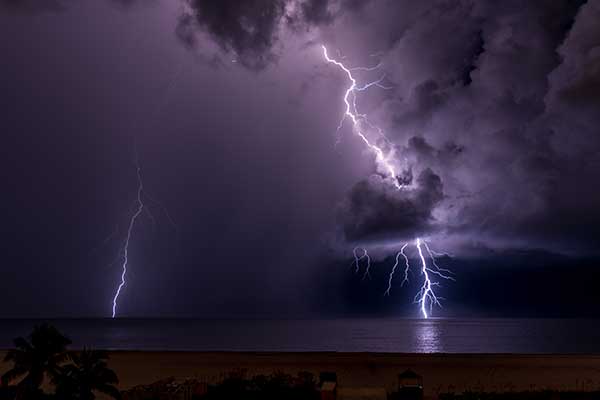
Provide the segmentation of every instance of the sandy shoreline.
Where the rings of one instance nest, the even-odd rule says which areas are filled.
[[[600,390],[600,355],[539,355],[475,354],[409,354],[355,353],[265,353],[209,352],[111,351],[110,365],[117,373],[120,379],[120,388],[124,389],[140,384],[146,384],[171,376],[179,378],[193,377],[212,382],[218,381],[227,372],[236,369],[247,369],[250,375],[280,371],[292,374],[305,370],[317,374],[321,371],[337,371],[340,386],[355,387],[384,387],[390,391],[397,387],[397,374],[409,368],[423,376],[425,395],[433,397],[439,393],[472,390],[494,391],[498,392],[547,389],[562,390]],[[5,371],[9,365],[0,363],[0,374]],[[0,358],[4,357],[5,351],[0,351]]]

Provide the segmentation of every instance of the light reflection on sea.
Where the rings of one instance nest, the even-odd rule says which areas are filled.
[[[439,353],[443,347],[443,338],[439,334],[439,324],[432,320],[428,320],[424,321],[420,321],[416,322],[415,333],[416,344],[415,347],[417,353]]]
[[[130,350],[254,351],[313,351],[420,353],[457,353],[600,354],[600,320],[556,319],[383,319],[262,320],[206,320],[184,319],[70,319],[49,321],[72,338],[75,347],[91,346],[96,348]],[[41,320],[0,320],[0,348],[11,348],[13,337],[25,335]]]

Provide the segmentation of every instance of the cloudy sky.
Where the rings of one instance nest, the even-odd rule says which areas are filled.
[[[450,253],[437,261],[454,270],[457,282],[445,282],[439,291],[447,299],[437,316],[500,315],[595,315],[600,218],[600,0],[529,1],[237,0],[0,0],[0,116],[2,136],[1,259],[0,316],[110,316],[111,302],[121,274],[123,241],[136,203],[136,152],[144,184],[145,209],[132,229],[127,280],[119,301],[120,316],[417,316],[418,311],[412,300],[419,285],[419,271],[414,269],[408,286],[394,279],[390,297],[383,297],[395,256],[403,244],[422,237],[434,250]],[[357,135],[347,117],[340,127],[349,76],[324,58],[322,44],[336,60],[353,69],[359,85],[381,79],[381,85],[356,93],[356,110],[369,116],[361,128],[366,138],[384,152],[384,162]],[[353,248],[367,249],[373,260],[371,281],[353,272]],[[413,245],[406,251],[413,265],[418,254]]]

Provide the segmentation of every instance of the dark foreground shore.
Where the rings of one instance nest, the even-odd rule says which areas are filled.
[[[147,384],[172,376],[179,378],[195,378],[211,382],[219,381],[228,372],[245,368],[248,375],[267,374],[277,371],[294,374],[300,371],[307,371],[317,374],[322,371],[333,371],[337,373],[340,387],[376,387],[394,390],[397,386],[397,375],[409,368],[422,375],[425,395],[429,398],[436,398],[439,393],[474,391],[488,391],[501,392],[534,390],[591,391],[600,389],[600,355],[532,355],[480,354],[392,354],[370,353],[247,353],[225,352],[157,352],[115,351],[110,353],[110,366],[119,376],[121,389],[126,389],[136,385]],[[5,371],[9,365],[1,363],[0,373]],[[4,357],[5,352],[0,351],[0,358]]]

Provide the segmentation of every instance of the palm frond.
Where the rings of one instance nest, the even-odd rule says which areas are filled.
[[[13,339],[13,343],[16,349],[19,349],[25,351],[31,351],[32,347],[30,343],[25,338],[21,337],[16,337],[18,338]]]
[[[11,382],[26,374],[27,374],[28,370],[26,368],[18,367],[20,366],[16,366],[11,369],[3,374],[1,378],[0,378],[2,382],[2,385],[6,386],[7,385]]]
[[[121,400],[121,394],[119,390],[114,386],[110,385],[101,385],[97,387],[96,388],[97,391],[108,395],[113,398],[117,400]]]

